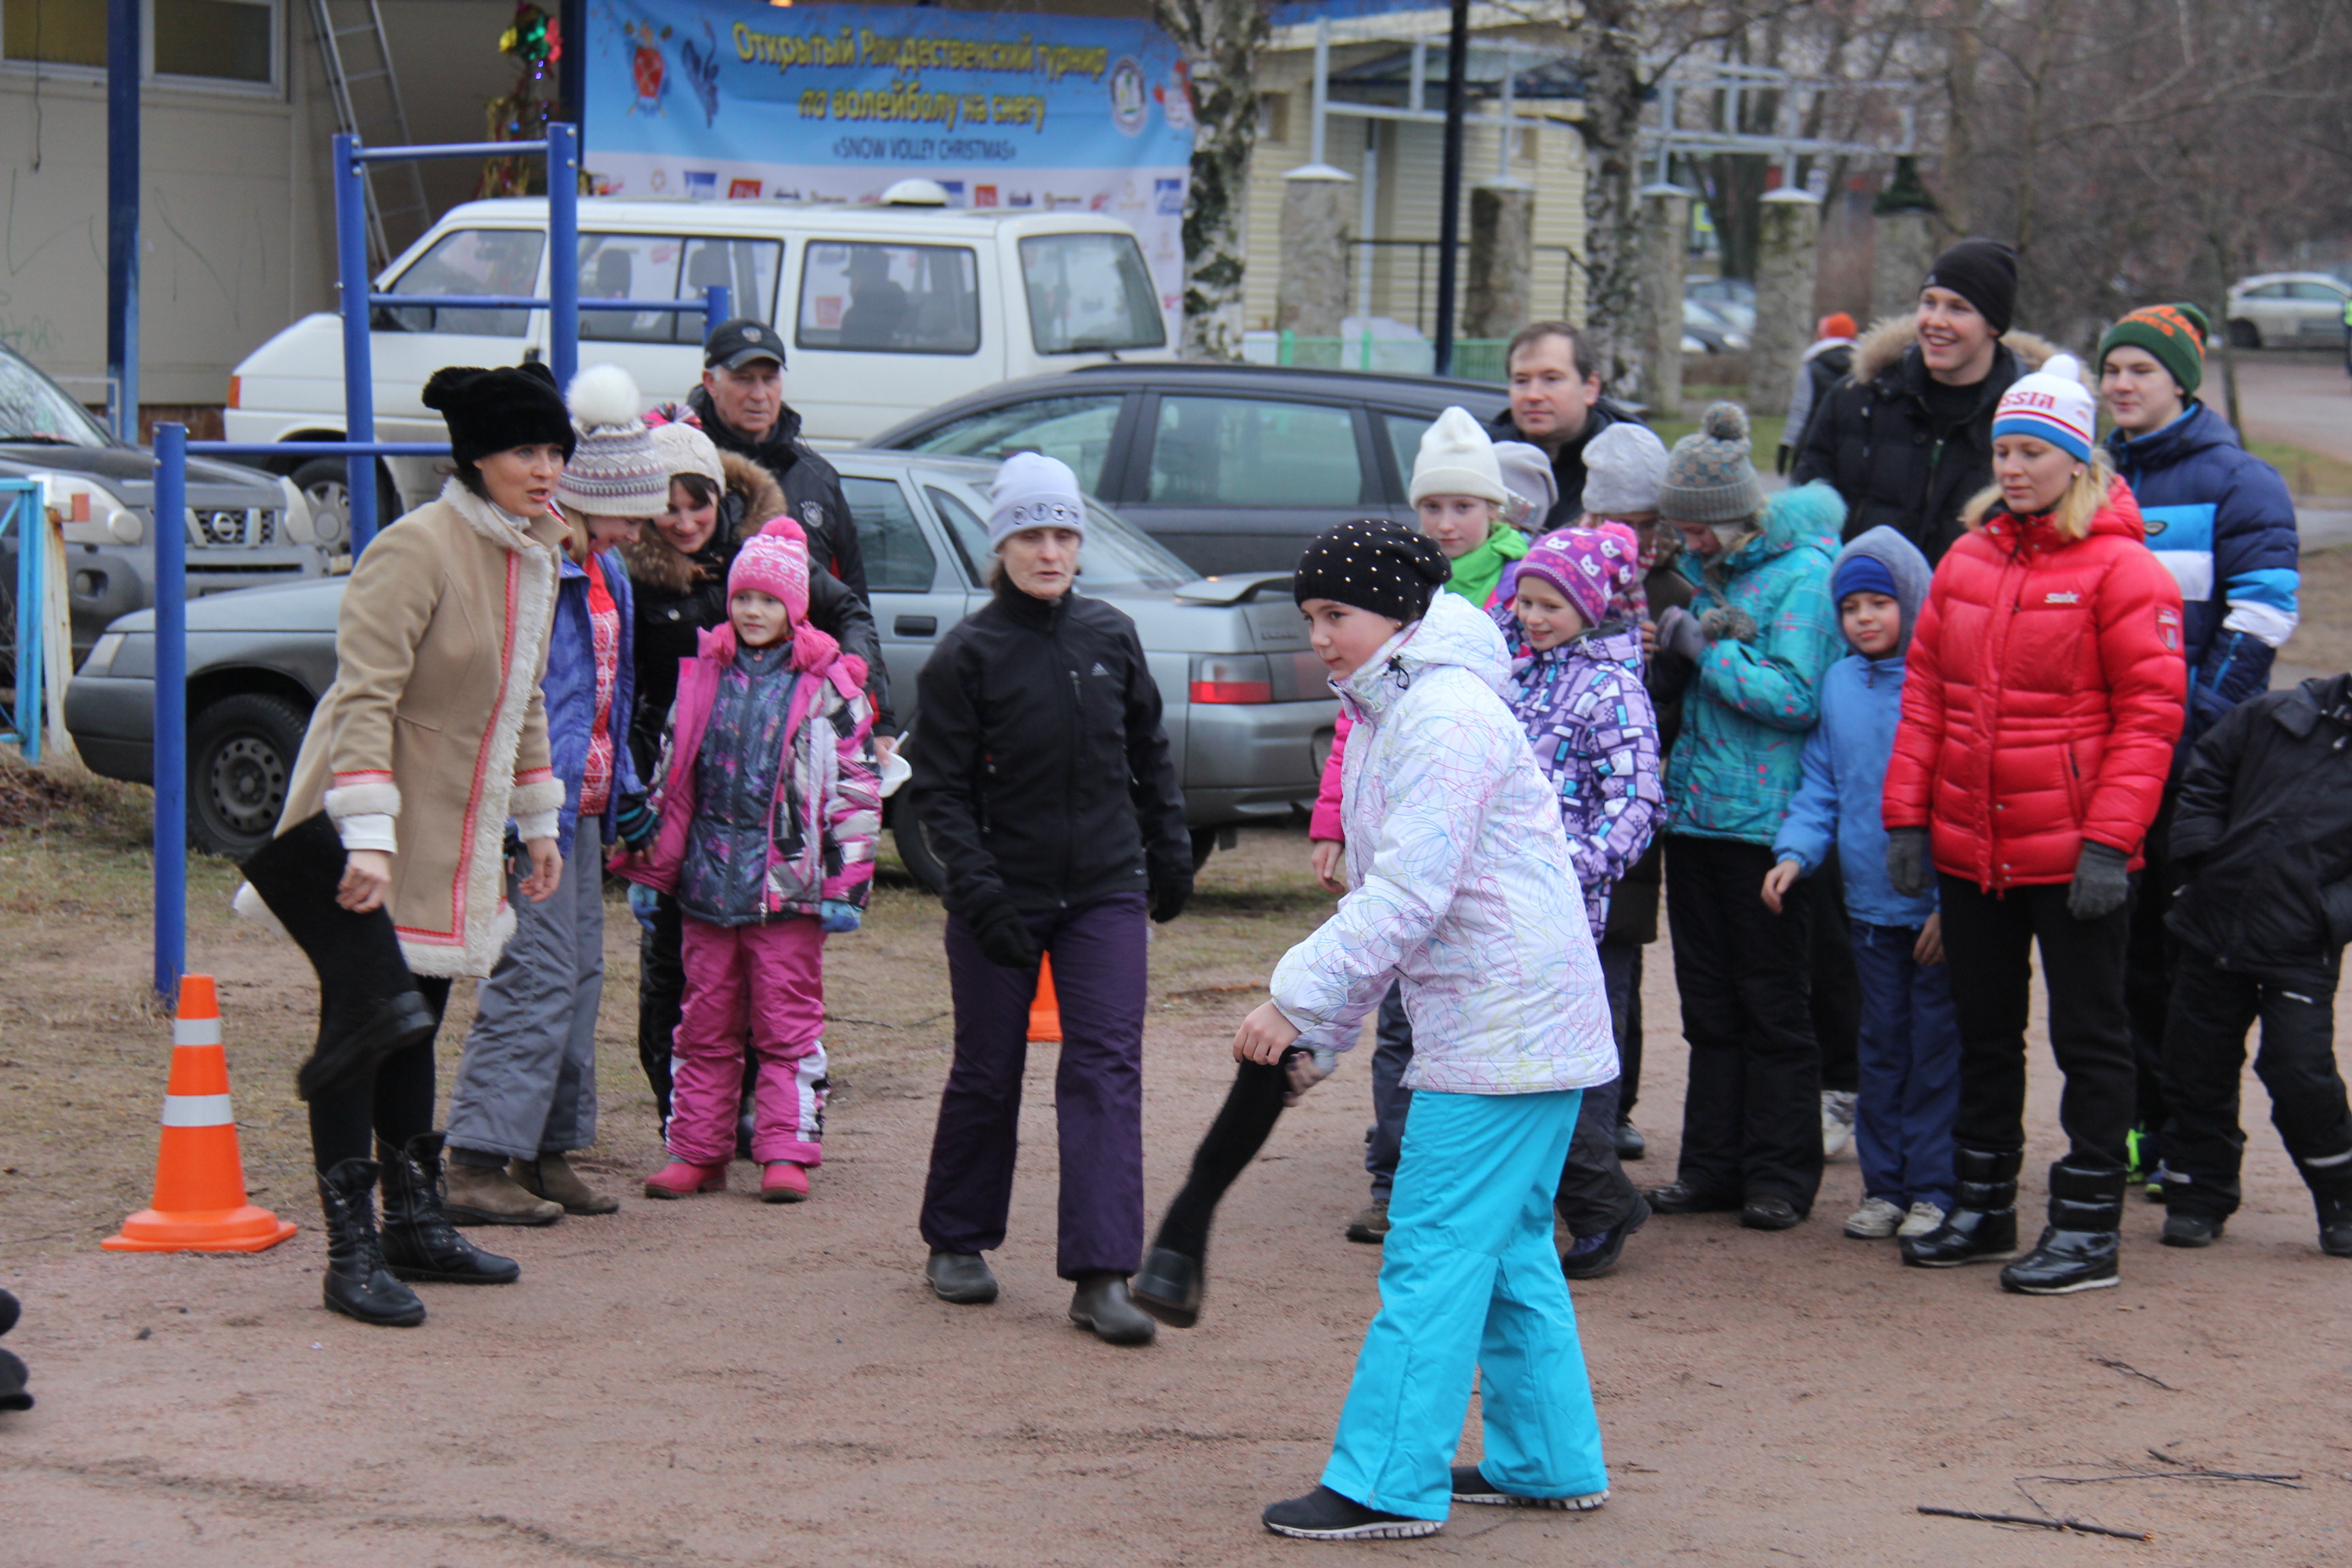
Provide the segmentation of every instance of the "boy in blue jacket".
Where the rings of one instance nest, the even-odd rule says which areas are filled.
[[[1932,574],[1921,552],[1892,527],[1879,526],[1845,546],[1833,563],[1831,590],[1852,655],[1832,666],[1822,682],[1820,722],[1806,740],[1801,782],[1774,839],[1777,863],[1763,882],[1762,901],[1776,913],[1797,879],[1812,873],[1836,847],[1861,985],[1860,1078],[1856,1140],[1865,1201],[1845,1224],[1844,1235],[1860,1240],[1923,1235],[1938,1226],[1952,1205],[1959,1038],[1933,887],[1915,899],[1895,891],[1885,875],[1886,834],[1880,816],[1883,784],[1900,717],[1908,641]]]

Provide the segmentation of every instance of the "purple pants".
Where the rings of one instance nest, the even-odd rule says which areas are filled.
[[[1130,1276],[1139,1265],[1143,1237],[1140,1040],[1147,990],[1146,916],[1143,894],[1121,892],[1075,909],[1024,916],[1035,942],[1051,957],[1064,1036],[1055,1082],[1060,1170],[1058,1273],[1066,1279],[1101,1271]],[[975,1255],[1000,1247],[1004,1237],[1016,1154],[1029,1010],[1036,986],[1036,972],[1001,968],[986,960],[961,918],[950,915],[944,935],[955,1010],[955,1055],[941,1100],[922,1207],[920,1231],[932,1250]]]
[[[827,1067],[823,1044],[822,928],[814,917],[786,918],[762,925],[724,927],[688,916],[683,921],[684,1006],[673,1041],[673,1106],[667,1131],[667,1149],[676,1159],[698,1165],[726,1164],[734,1156],[746,1030],[762,1062],[756,1090],[753,1158],[761,1164],[785,1159],[811,1168],[820,1163]]]

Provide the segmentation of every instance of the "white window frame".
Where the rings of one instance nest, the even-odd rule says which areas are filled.
[[[267,9],[270,15],[271,73],[268,82],[247,82],[226,79],[158,73],[154,66],[154,0],[142,0],[141,74],[142,85],[177,90],[250,98],[284,99],[287,93],[288,57],[288,0],[232,0]],[[9,58],[0,59],[0,73],[104,84],[107,75],[105,68]],[[82,0],[86,4],[103,6],[105,0]],[[0,0],[1,15],[13,0]]]

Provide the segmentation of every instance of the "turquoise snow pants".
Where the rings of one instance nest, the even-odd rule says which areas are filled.
[[[1552,1244],[1552,1200],[1577,1120],[1580,1090],[1499,1095],[1415,1092],[1409,1112],[1379,1279],[1382,1308],[1368,1330],[1322,1484],[1368,1507],[1419,1519],[1444,1519],[1450,1510],[1450,1469],[1463,1427],[1475,1371],[1479,1374],[1485,1438],[1481,1468],[1488,1483],[1514,1494],[1547,1498],[1592,1495],[1608,1488],[1596,1414],[1566,1282]]]

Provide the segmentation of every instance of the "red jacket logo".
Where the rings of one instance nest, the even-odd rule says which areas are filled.
[[[2158,637],[2167,650],[2177,654],[2182,651],[2180,611],[2168,606],[2160,606],[2155,612]]]

